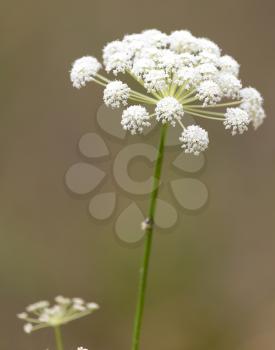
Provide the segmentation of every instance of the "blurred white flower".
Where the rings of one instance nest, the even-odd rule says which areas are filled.
[[[56,304],[52,305],[47,301],[40,301],[30,305],[26,307],[26,312],[21,313],[17,315],[18,318],[23,320],[27,322],[23,328],[26,333],[30,333],[36,330],[49,327],[55,327],[66,324],[77,319],[89,315],[100,307],[95,303],[86,303],[83,299],[79,298],[66,298],[62,296],[57,296],[55,299]]]

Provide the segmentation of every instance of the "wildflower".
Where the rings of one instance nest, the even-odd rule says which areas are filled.
[[[156,117],[157,121],[161,121],[164,124],[169,123],[173,126],[177,125],[176,124],[176,120],[180,119],[183,117],[184,113],[182,105],[178,102],[178,100],[172,97],[165,97],[158,102],[155,109]]]
[[[248,130],[248,125],[250,121],[247,112],[239,108],[227,108],[227,110],[225,114],[225,119],[224,124],[226,129],[232,129],[232,135],[236,135],[237,133],[242,134],[246,131]]]
[[[239,73],[240,64],[232,57],[228,55],[223,55],[225,56],[221,56],[218,61],[218,65],[219,69],[223,72],[232,74],[237,77]]]
[[[52,307],[48,301],[40,301],[30,305],[26,307],[26,312],[21,313],[17,315],[18,318],[23,320],[27,322],[23,328],[26,333],[30,333],[36,330],[49,327],[57,327],[68,323],[79,318],[86,316],[90,314],[94,311],[100,307],[95,303],[86,303],[83,299],[77,298],[66,298],[62,296],[57,296],[55,299],[56,304],[52,305]]]
[[[122,119],[121,123],[123,127],[123,129],[128,130],[130,131],[132,135],[143,132],[144,127],[148,127],[152,124],[149,122],[150,118],[149,115],[145,108],[139,105],[135,105],[137,106],[131,106],[129,107],[125,110],[124,111],[122,115]]]
[[[242,102],[240,106],[240,108],[247,112],[252,123],[255,129],[257,129],[263,122],[266,116],[264,111],[262,107],[263,101],[263,99],[261,95],[256,89],[249,87],[250,88],[245,88],[240,91],[240,94],[242,98]]]
[[[223,97],[234,99],[235,99],[239,98],[242,85],[239,79],[237,79],[233,74],[227,73],[223,73],[225,74],[220,74],[217,78],[217,82],[223,94]]]
[[[97,72],[101,69],[102,65],[100,64],[96,58],[89,56],[85,56],[79,59],[78,59],[73,63],[70,75],[73,86],[79,89],[83,86],[85,86],[87,82],[92,81]]]
[[[84,57],[74,62],[71,72],[71,79],[74,87],[79,88],[92,80],[105,88],[103,95],[104,102],[108,107],[115,108],[130,106],[122,112],[121,126],[132,134],[142,133],[145,127],[150,126],[153,118],[162,124],[167,123],[172,126],[178,125],[183,131],[184,139],[183,148],[188,152],[198,153],[207,148],[208,138],[200,127],[186,128],[185,116],[190,115],[196,118],[201,118],[219,121],[227,129],[231,129],[232,134],[243,133],[251,123],[256,130],[263,122],[266,116],[263,107],[263,100],[259,92],[253,88],[242,88],[242,83],[239,77],[240,64],[228,54],[221,54],[221,50],[218,45],[206,38],[195,37],[189,30],[178,30],[168,34],[162,32],[156,29],[148,29],[140,33],[128,34],[121,39],[108,43],[103,49],[103,64],[107,73],[131,75],[141,87],[140,91],[136,91],[121,80],[113,81],[98,73],[102,65],[93,57]],[[155,110],[150,116],[146,110],[146,106],[154,106]],[[192,134],[193,138],[201,136],[194,144],[187,137]]]
[[[207,149],[209,142],[208,135],[207,131],[196,125],[191,125],[186,128],[183,131],[179,140],[183,143],[181,147],[185,149],[185,153],[192,153],[195,155],[199,155],[199,154]]]
[[[127,84],[124,83],[120,81],[116,80],[109,83],[108,84],[105,89],[103,98],[106,105],[107,106],[114,108],[118,108],[122,105],[127,105],[127,101],[129,97],[130,93],[130,89]]]
[[[197,89],[197,93],[196,98],[197,96],[200,101],[203,101],[203,106],[212,105],[216,104],[218,102],[222,99],[222,91],[218,84],[215,82],[211,80],[207,80],[205,81],[204,81],[199,85]]]

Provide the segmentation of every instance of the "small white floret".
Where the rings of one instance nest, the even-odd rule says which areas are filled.
[[[255,129],[257,129],[263,122],[266,117],[266,115],[262,106],[263,104],[263,99],[260,93],[255,89],[251,87],[247,87],[249,88],[245,88],[240,91],[240,95],[242,99],[242,104],[241,102],[240,108],[244,110],[248,113],[250,119]]]
[[[220,101],[222,98],[222,91],[219,86],[218,84],[213,81],[209,80],[205,80],[207,81],[204,81],[198,86],[197,91],[197,95],[196,95],[199,100],[202,101],[204,106],[209,105],[213,105]]]
[[[160,91],[166,88],[168,84],[168,80],[169,76],[164,70],[151,70],[146,74],[144,76],[144,85],[148,92],[151,92]]]
[[[86,83],[92,81],[97,73],[101,68],[102,67],[101,65],[96,58],[89,56],[85,56],[79,59],[78,59],[73,63],[72,68],[70,74],[70,78],[72,83],[74,87],[78,88],[78,89],[86,85]]]
[[[206,150],[208,148],[209,140],[207,131],[200,127],[196,125],[191,125],[184,129],[179,139],[182,143],[182,148],[184,148],[186,154],[187,153],[193,153],[194,155],[198,155],[202,152]]]
[[[184,111],[182,105],[175,98],[171,97],[165,97],[158,102],[155,109],[156,117],[157,121],[159,121],[163,124],[169,123],[173,126],[177,125],[176,124],[176,121],[181,119],[184,115]]]
[[[181,30],[179,31],[175,31],[171,33],[169,39],[170,45],[170,49],[178,53],[182,53],[186,52],[193,53],[198,51],[199,50],[198,39],[192,35],[189,31],[185,30]]]
[[[221,89],[224,97],[228,98],[235,99],[239,98],[242,85],[241,81],[233,75],[229,73],[224,73],[222,74],[221,74],[217,77],[216,81]]]
[[[138,105],[128,107],[125,111],[124,109],[122,116],[121,125],[122,125],[124,130],[126,130],[130,131],[132,135],[139,133],[143,133],[144,127],[149,127],[151,124],[149,115],[146,109],[142,106]]]
[[[225,129],[231,129],[231,131],[232,135],[236,135],[237,133],[242,134],[246,131],[248,130],[248,125],[250,121],[247,112],[239,108],[227,108],[225,115],[225,119],[223,123],[225,125]]]
[[[128,70],[130,70],[132,66],[131,55],[127,52],[118,52],[109,57],[109,58],[105,66],[107,73],[109,73],[112,71],[115,76],[119,73],[124,73]]]
[[[31,333],[33,329],[33,325],[30,323],[26,323],[28,324],[25,324],[23,328],[25,333],[30,334]]]
[[[221,71],[225,73],[229,73],[232,74],[237,77],[239,73],[240,66],[238,62],[232,57],[228,55],[224,55],[219,58],[218,65]]]
[[[103,97],[103,99],[106,105],[112,108],[118,108],[122,106],[126,106],[127,105],[127,101],[129,97],[131,89],[129,88],[127,84],[126,84],[121,81],[116,80],[109,83],[108,84],[104,90]]]

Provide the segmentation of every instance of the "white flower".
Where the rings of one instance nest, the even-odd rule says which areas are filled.
[[[180,86],[181,85],[185,84],[186,89],[191,89],[189,88],[194,87],[201,78],[200,74],[198,72],[195,68],[191,67],[184,67],[182,68],[181,68],[175,73],[174,78],[174,83]]]
[[[117,40],[109,43],[103,48],[103,62],[105,66],[106,66],[113,55],[117,53],[125,53],[127,50],[127,46],[122,42]]]
[[[206,63],[210,63],[216,66],[217,66],[219,61],[219,57],[215,54],[208,51],[202,51],[196,56],[196,62],[200,64]]]
[[[202,152],[206,150],[208,148],[209,140],[207,131],[200,127],[196,125],[191,125],[184,129],[179,140],[183,143],[181,147],[185,149],[185,153],[192,153],[195,155],[199,155],[201,151]]]
[[[28,324],[25,324],[23,328],[25,333],[30,334],[31,333],[33,329],[33,325],[30,323],[26,323]]]
[[[213,54],[217,56],[219,56],[221,51],[217,44],[216,44],[210,40],[206,38],[198,38],[197,40],[197,44],[199,47],[201,51],[205,51]]]
[[[263,122],[266,117],[266,115],[264,109],[261,107],[260,107],[256,110],[252,111],[249,115],[249,117],[252,123],[255,130],[260,126],[261,126]]]
[[[179,56],[170,50],[162,50],[158,58],[157,59],[157,65],[159,69],[163,69],[164,71],[168,73],[175,72],[175,70],[179,67],[180,63],[180,59]]]
[[[236,135],[237,133],[242,134],[246,131],[248,130],[248,125],[250,121],[247,112],[239,108],[227,108],[225,115],[225,121],[222,123],[224,124],[226,129],[232,129],[231,133],[233,134],[231,135]]]
[[[153,92],[165,89],[167,86],[168,82],[167,80],[169,76],[168,75],[165,71],[161,70],[152,70],[150,71],[144,75],[144,85],[148,92]]]
[[[77,350],[89,350],[85,348],[84,349],[81,345],[81,347],[78,347]]]
[[[103,61],[106,72],[115,74],[127,73],[140,89],[136,91],[122,81],[118,80],[112,81],[97,73],[102,66],[94,57],[84,57],[74,63],[71,73],[71,79],[75,87],[79,88],[91,80],[105,87],[103,99],[107,107],[116,108],[133,103],[138,103],[142,105],[128,107],[123,113],[121,123],[124,129],[129,131],[133,134],[140,133],[147,127],[151,125],[150,118],[156,115],[156,119],[162,123],[168,123],[175,126],[177,119],[185,137],[190,132],[194,132],[195,136],[204,135],[205,131],[198,127],[184,129],[184,125],[180,120],[184,114],[189,114],[200,118],[224,121],[225,127],[231,130],[233,134],[242,133],[246,130],[249,122],[256,128],[260,126],[266,116],[263,107],[263,100],[258,91],[252,88],[243,89],[239,74],[240,65],[234,58],[228,55],[221,55],[221,50],[217,44],[206,38],[196,37],[188,30],[181,30],[173,31],[168,35],[156,29],[149,29],[139,33],[127,34],[120,40],[116,40],[109,43],[103,48]],[[155,106],[155,114],[150,116],[143,105]],[[189,147],[185,142],[183,146],[187,152],[199,152],[194,145]],[[204,140],[204,145],[208,144],[208,135]],[[239,108],[228,108],[225,113],[226,107],[239,106]],[[83,309],[75,303],[77,309]]]
[[[155,47],[149,47],[145,46],[142,50],[135,55],[135,58],[145,58],[150,59],[156,62],[161,54],[161,50]]]
[[[198,39],[193,36],[189,31],[185,30],[181,30],[179,31],[175,31],[171,33],[169,39],[170,45],[170,49],[178,53],[188,52],[190,53],[197,52],[199,48]]]
[[[109,72],[113,71],[114,75],[116,75],[119,73],[124,73],[128,70],[130,70],[132,66],[131,57],[129,53],[127,52],[118,52],[114,54],[108,59],[108,60],[105,67],[107,72],[109,73]]]
[[[163,48],[167,46],[168,42],[168,38],[167,34],[163,33],[160,31],[156,29],[149,29],[151,30],[146,30],[142,32],[142,34],[148,46],[154,46],[158,48]]]
[[[123,111],[122,117],[121,124],[125,130],[129,130],[130,131],[132,135],[143,132],[144,127],[148,127],[152,124],[149,122],[150,118],[149,115],[146,109],[143,107],[139,105],[129,106],[126,110]]]
[[[176,120],[180,120],[184,114],[183,107],[175,98],[171,97],[166,97],[162,99],[157,103],[155,111],[156,115],[156,119],[164,124],[169,123],[173,126],[177,125],[176,124]]]
[[[239,73],[240,64],[232,57],[228,55],[224,55],[219,58],[218,65],[221,71],[225,73],[229,73],[234,75],[237,77]]]
[[[261,95],[256,89],[251,87],[246,87],[248,88],[243,88],[240,93],[243,103],[249,103],[252,107],[252,105],[257,106],[262,105],[263,101],[263,99]]]
[[[87,303],[87,305],[86,305],[88,309],[92,310],[96,310],[99,309],[99,305],[96,303]]]
[[[200,101],[204,101],[203,106],[209,105],[213,105],[220,101],[222,98],[222,91],[219,86],[218,84],[213,81],[209,80],[205,80],[207,81],[204,81],[198,86],[197,91],[197,95],[196,95]]]
[[[26,321],[27,322],[24,326],[24,331],[28,333],[43,328],[60,326],[76,319],[86,316],[94,311],[99,308],[97,304],[93,303],[86,303],[83,299],[79,298],[66,298],[62,296],[57,296],[55,300],[57,304],[50,306],[50,303],[47,301],[40,301],[34,304],[30,305],[25,309],[28,311],[17,315],[18,318]]]
[[[74,87],[78,88],[78,89],[87,84],[85,83],[92,81],[97,73],[101,68],[102,66],[98,61],[96,58],[89,56],[85,56],[79,59],[78,59],[73,63],[72,68],[70,74],[71,81]]]
[[[69,304],[71,303],[71,299],[70,298],[66,298],[60,295],[55,297],[55,301],[59,304],[65,304],[63,305]]]
[[[210,63],[205,63],[198,65],[196,68],[196,70],[202,81],[203,80],[207,80],[215,78],[218,72],[218,71],[214,64]]]
[[[249,87],[241,90],[240,93],[242,100],[242,104],[241,102],[240,108],[247,112],[252,123],[255,129],[257,129],[263,122],[266,116],[264,111],[262,107],[263,101],[263,99],[261,95],[256,89]]]
[[[147,58],[139,58],[134,61],[133,66],[131,72],[135,75],[140,78],[142,78],[144,74],[148,73],[151,70],[156,68],[156,64],[153,59]]]
[[[219,75],[216,80],[218,84],[222,91],[224,97],[230,98],[233,99],[239,98],[240,95],[240,91],[242,87],[241,81],[238,79],[233,75],[229,73],[225,73]]]
[[[31,304],[25,308],[29,312],[33,312],[38,310],[43,309],[49,306],[49,302],[47,301],[38,301],[38,302]]]
[[[198,60],[197,56],[194,55],[190,53],[186,52],[179,54],[178,55],[179,61],[181,65],[181,68],[185,68],[186,66],[189,67],[193,67],[196,63],[197,65]]]
[[[126,84],[121,81],[116,80],[109,83],[108,84],[105,89],[103,98],[106,105],[107,106],[114,108],[118,108],[122,105],[125,106],[127,105],[127,101],[129,97],[131,89],[129,88],[127,84]]]

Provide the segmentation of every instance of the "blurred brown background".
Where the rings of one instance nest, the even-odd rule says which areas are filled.
[[[89,53],[100,57],[101,49],[106,42],[119,38],[125,34],[155,27],[167,32],[178,29],[190,29],[195,35],[209,37],[241,63],[241,74],[244,84],[257,87],[263,93],[268,120],[256,133],[251,131],[242,137],[233,138],[217,124],[207,123],[212,143],[207,155],[207,166],[199,176],[209,189],[210,197],[207,207],[197,215],[187,215],[174,232],[155,236],[141,349],[176,350],[240,350],[275,349],[275,196],[274,185],[275,173],[274,112],[275,50],[274,17],[275,5],[273,1],[250,0],[212,1],[201,0],[139,1],[1,1],[1,47],[0,70],[1,83],[0,172],[0,228],[0,297],[1,349],[53,349],[52,334],[45,330],[26,336],[22,331],[22,322],[14,317],[24,306],[37,300],[51,298],[58,294],[81,297],[99,303],[102,307],[101,311],[90,317],[68,325],[64,330],[66,349],[75,349],[77,345],[99,350],[114,350],[129,349],[136,293],[139,261],[143,247],[130,248],[122,245],[114,238],[111,221],[104,225],[94,222],[87,212],[88,199],[76,199],[69,194],[64,185],[64,174],[68,167],[81,158],[76,148],[80,136],[85,132],[98,130],[94,120],[95,113],[101,102],[101,89],[94,85],[80,91],[71,88],[68,76],[70,64],[76,58]]]

